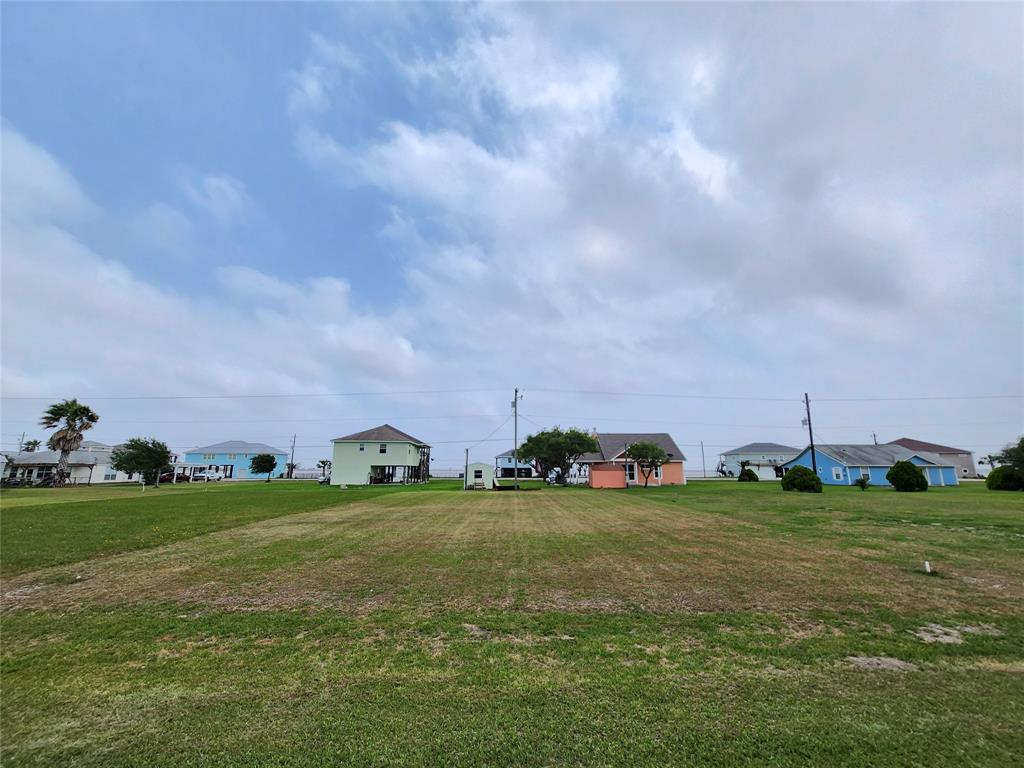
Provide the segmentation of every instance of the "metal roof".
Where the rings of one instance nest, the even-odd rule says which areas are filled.
[[[334,439],[332,442],[405,442],[428,447],[424,442],[387,424],[384,424],[374,428]]]
[[[787,453],[797,454],[801,452],[799,448],[768,442],[755,442],[730,450],[722,455],[746,454]]]
[[[232,440],[207,446],[188,449],[184,453],[188,454],[193,453],[209,453],[213,454],[222,453],[249,453],[258,454],[263,453],[283,455],[287,455],[286,451],[261,443],[254,443],[237,440]]]
[[[671,454],[671,460],[685,461],[686,457],[668,433],[598,433],[594,435],[599,445],[599,452],[585,454],[580,458],[580,462],[589,463],[611,460],[623,453],[629,445],[639,442],[651,442],[662,448],[667,454]]]
[[[821,444],[815,446],[816,451],[825,453],[846,466],[890,466],[898,461],[908,460],[913,456],[919,457],[932,464],[940,466],[952,466],[949,462],[934,453],[910,450],[901,446],[888,444],[881,445],[865,444]]]
[[[889,442],[888,445],[899,445],[905,448],[916,451],[925,451],[937,454],[971,454],[972,452],[968,450],[951,447],[919,440],[904,437]]]
[[[60,452],[47,450],[47,451],[24,452],[8,454],[8,461],[18,466],[58,465]],[[69,466],[90,466],[99,463],[108,464],[110,457],[110,450],[77,450],[69,452]]]

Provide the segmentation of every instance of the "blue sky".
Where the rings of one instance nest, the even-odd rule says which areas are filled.
[[[178,448],[232,438],[277,442],[299,430],[308,462],[330,438],[384,420],[445,447],[437,455],[456,462],[465,439],[507,433],[508,388],[532,388],[537,423],[671,431],[679,443],[801,442],[798,406],[766,402],[671,400],[541,393],[541,388],[799,398],[806,389],[820,397],[1022,394],[1022,62],[1019,5],[619,5],[23,4],[4,6],[2,79],[4,231],[4,395],[229,394],[480,389],[446,395],[260,402],[231,401],[105,402],[99,440],[156,433]],[[822,404],[824,437],[836,442],[905,435],[991,450],[1024,429],[1021,399]],[[7,400],[2,445],[32,426],[39,402]],[[24,329],[43,320],[69,346],[56,354]]]

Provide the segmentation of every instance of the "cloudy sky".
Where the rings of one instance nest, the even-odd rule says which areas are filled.
[[[238,438],[285,446],[296,433],[301,464],[328,455],[330,438],[387,421],[435,445],[436,466],[457,466],[466,446],[482,461],[511,445],[512,387],[524,388],[522,431],[557,423],[613,431],[670,431],[697,466],[703,439],[709,468],[720,451],[755,439],[803,446],[800,397],[810,391],[820,442],[869,442],[907,435],[988,452],[1024,431],[1022,5],[919,4],[536,5],[6,4],[2,34],[2,449],[11,449],[53,398],[78,396],[102,415],[92,437],[110,442],[152,434],[179,448]]]

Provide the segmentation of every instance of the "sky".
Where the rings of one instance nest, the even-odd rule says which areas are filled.
[[[1017,4],[244,4],[3,4],[0,110],[2,122],[1,450],[15,450],[21,435],[46,439],[37,418],[55,400],[77,396],[101,415],[89,437],[113,444],[134,436],[155,436],[178,450],[237,438],[288,448],[294,434],[300,465],[330,456],[330,439],[387,422],[431,444],[437,470],[491,457],[512,446],[511,399],[521,388],[519,435],[554,425],[623,432],[670,432],[696,471],[729,448],[756,440],[805,446],[802,394],[810,393],[817,442],[879,442],[908,436],[989,453],[1024,433],[1024,6]]]

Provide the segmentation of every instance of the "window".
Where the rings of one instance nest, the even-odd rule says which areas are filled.
[[[860,471],[860,476],[865,479],[870,479],[870,473],[869,468],[861,468]]]
[[[482,479],[483,477],[483,472],[481,469],[477,469],[475,470],[474,471],[474,479]]]
[[[380,443],[379,448],[379,454],[386,454],[387,452],[387,444],[385,443]]]
[[[227,456],[228,460],[236,460],[237,458],[237,454],[228,454]]]
[[[628,482],[635,482],[636,479],[635,464],[629,463],[624,466],[626,466],[626,474]]]
[[[213,453],[208,454],[204,453],[203,455],[202,453],[202,459],[205,460],[212,460],[215,458],[215,454],[211,454]]]
[[[365,444],[360,442],[358,450],[362,453],[365,449]]]
[[[653,477],[658,480],[662,480],[662,468],[660,465],[655,467],[653,474]]]
[[[843,471],[841,467],[832,467],[832,475],[834,480],[838,481],[843,479]]]
[[[106,468],[103,476],[103,480],[108,481],[116,480],[116,470],[115,470],[110,467]]]

